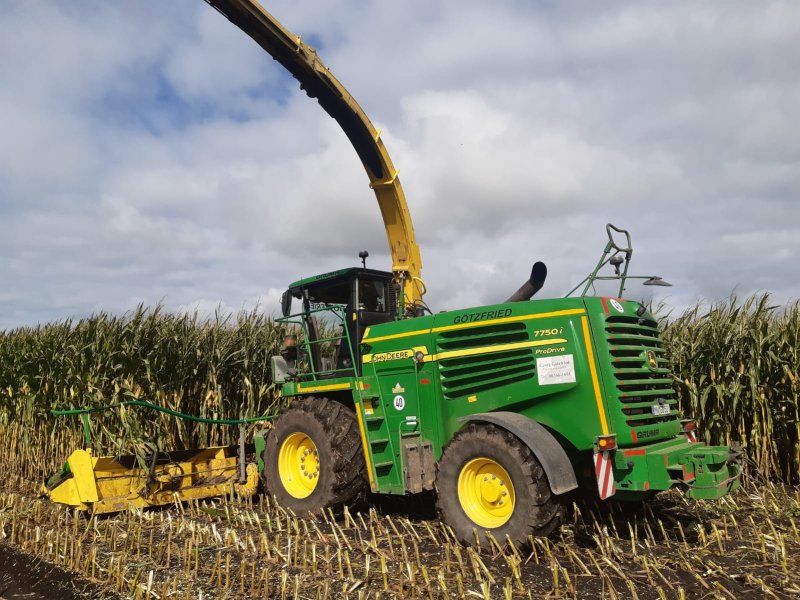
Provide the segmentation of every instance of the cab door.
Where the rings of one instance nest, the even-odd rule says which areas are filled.
[[[348,310],[347,319],[357,365],[361,366],[360,344],[366,329],[373,325],[389,322],[394,318],[394,307],[390,306],[389,297],[389,279],[377,277],[361,273],[354,282],[352,312]]]

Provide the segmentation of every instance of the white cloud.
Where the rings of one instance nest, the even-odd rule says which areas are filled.
[[[221,16],[212,10],[204,10],[197,16],[192,38],[185,43],[171,48],[164,61],[163,73],[175,93],[186,101],[202,100],[222,102],[230,102],[231,98],[267,85],[274,85],[278,78],[278,67],[266,60],[263,51],[233,27],[219,27]]]
[[[536,258],[547,261],[551,273],[544,294],[564,294],[591,269],[604,243],[604,224],[612,220],[634,234],[636,272],[662,275],[676,286],[656,293],[674,306],[756,290],[772,290],[779,301],[799,295],[800,87],[795,78],[800,66],[800,5],[792,1],[629,4],[496,2],[304,3],[276,0],[267,7],[305,40],[320,46],[322,57],[373,117],[400,171],[422,248],[431,306],[442,309],[502,300],[517,288]],[[356,155],[337,126],[259,47],[210,7],[196,1],[150,2],[130,4],[10,3],[0,27],[0,195],[0,327],[163,301],[172,310],[234,310],[259,305],[271,313],[285,284],[298,278],[357,263],[356,252],[367,247],[370,266],[388,268],[388,254],[379,212]]]

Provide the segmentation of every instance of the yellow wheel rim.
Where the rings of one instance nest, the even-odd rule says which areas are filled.
[[[281,445],[278,458],[278,469],[280,478],[284,488],[290,495],[296,498],[305,498],[312,494],[318,483],[320,471],[319,459],[317,449],[310,437],[300,432],[296,432],[289,435]]]
[[[477,458],[468,462],[461,470],[458,480],[458,495],[461,506],[468,517],[477,525],[485,529],[493,529],[504,525],[510,518],[514,510],[515,502],[515,495],[512,481],[506,470],[497,462],[488,458]]]

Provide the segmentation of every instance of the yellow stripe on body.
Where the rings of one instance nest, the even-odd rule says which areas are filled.
[[[398,360],[402,359],[413,358],[414,354],[414,350],[404,349],[401,350],[389,352],[370,354],[366,354],[362,356],[362,364],[368,364],[373,362],[382,362],[390,360]],[[383,358],[382,357],[389,354],[395,355],[391,359]],[[379,360],[373,360],[377,356]]]
[[[458,350],[449,351],[428,355],[424,347],[415,348],[411,350],[407,349],[384,353],[377,353],[378,355],[395,353],[404,355],[390,360],[400,360],[413,357],[417,350],[423,351],[426,354],[422,362],[427,362],[436,361],[442,359],[493,353],[525,348],[558,344],[563,343],[568,343],[568,340],[561,338],[553,338],[551,339],[513,343]],[[372,353],[362,356],[362,362],[366,364],[374,362]]]
[[[604,409],[602,396],[597,373],[588,323],[588,318],[585,316],[581,318],[585,346],[588,359],[590,372],[594,390],[597,407],[599,413],[602,432],[603,435],[607,435],[609,431]]]
[[[359,427],[364,453],[365,462],[371,489],[376,489],[371,463],[370,453],[364,423],[362,416],[362,402],[355,402],[357,419]]]
[[[388,360],[397,360],[409,358],[413,358],[419,350],[425,357],[425,361],[429,360],[428,350],[426,346],[418,346],[411,349],[405,349],[393,351],[368,354],[362,355],[362,364],[368,364],[374,362],[382,362]],[[391,358],[383,358],[388,355],[398,355]]]
[[[492,353],[532,347],[550,345],[562,343],[567,343],[567,339],[557,338],[552,339],[513,343],[467,349],[442,352],[431,356],[429,360],[437,360],[458,357]]]
[[[425,329],[423,330],[418,330],[414,331],[395,334],[367,339],[366,336],[362,341],[362,343],[373,343],[375,342],[396,339],[418,335],[427,334],[432,331],[429,329]]]
[[[573,315],[585,314],[585,309],[568,309],[565,310],[509,317],[488,320],[457,324],[432,328],[430,332],[437,332],[453,330],[506,323],[553,317]]]
[[[425,329],[377,337],[369,339],[365,336],[362,343],[370,343],[419,335],[428,334],[434,332],[448,331],[460,329],[514,322],[553,317],[585,314],[585,309],[569,309],[565,310],[503,318],[478,321],[467,323],[462,323],[438,327],[429,329]]]
[[[348,383],[342,383],[340,384],[335,384],[316,386],[309,386],[304,388],[302,384],[298,384],[297,389],[298,392],[314,392],[327,391],[344,390],[351,389],[351,385]]]

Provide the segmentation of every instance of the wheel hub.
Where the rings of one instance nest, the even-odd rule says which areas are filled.
[[[513,513],[514,507],[514,491],[509,474],[502,465],[492,459],[486,458],[477,458],[468,462],[461,470],[458,481],[458,495],[461,506],[465,513],[476,525],[488,529],[500,527],[508,521]]]
[[[295,498],[305,498],[311,495],[316,487],[319,479],[320,467],[318,451],[312,439],[303,432],[294,432],[285,438],[280,448],[278,458],[278,468],[280,479],[285,490]]]
[[[503,480],[486,476],[484,476],[480,484],[480,490],[482,501],[486,503],[493,504],[497,503],[501,499],[503,491],[504,484]]]

